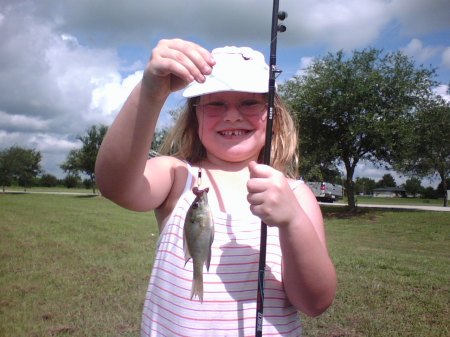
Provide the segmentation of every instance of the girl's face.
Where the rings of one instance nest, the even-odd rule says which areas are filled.
[[[200,97],[199,102],[196,106],[196,113],[199,124],[198,134],[201,141],[207,151],[208,159],[228,162],[247,162],[251,160],[257,160],[260,152],[264,145],[266,124],[267,108],[265,96],[262,94],[235,92],[221,92],[205,95]]]

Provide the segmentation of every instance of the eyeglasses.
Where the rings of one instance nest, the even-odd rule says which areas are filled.
[[[236,109],[244,116],[254,116],[258,115],[264,111],[267,107],[267,103],[255,100],[244,100],[235,105]],[[204,104],[195,104],[194,106],[199,109],[209,117],[217,117],[223,115],[230,107],[230,105],[224,102],[220,101],[214,101]]]

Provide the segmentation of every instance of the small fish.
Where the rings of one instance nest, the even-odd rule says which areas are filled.
[[[198,296],[199,300],[203,303],[203,265],[206,264],[207,271],[209,271],[211,256],[211,246],[214,239],[214,226],[211,212],[208,204],[207,195],[209,188],[201,190],[194,186],[193,192],[196,196],[186,215],[184,227],[184,240],[185,266],[191,257],[193,261],[193,280],[191,292],[191,300],[194,296]]]

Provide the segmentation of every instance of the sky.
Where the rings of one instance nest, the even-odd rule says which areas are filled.
[[[82,147],[77,138],[94,124],[110,125],[130,91],[140,79],[152,49],[161,38],[180,38],[196,42],[208,49],[227,45],[248,46],[262,51],[268,60],[270,48],[270,33],[273,2],[266,0],[167,0],[163,1],[149,0],[2,0],[0,6],[0,150],[16,145],[41,151],[43,171],[61,178],[66,175],[58,166],[64,162],[70,150]],[[280,0],[280,9],[289,13],[285,23],[287,31],[278,35],[277,52],[277,66],[284,72],[278,79],[280,83],[300,73],[314,59],[342,49],[347,53],[369,47],[374,47],[389,52],[400,50],[415,60],[416,64],[438,69],[436,80],[442,83],[434,90],[448,99],[447,91],[450,80],[450,2],[445,0]],[[378,180],[386,173],[393,174],[399,184],[406,179],[395,174],[378,169],[367,163],[360,163],[354,177],[367,177]],[[175,94],[166,103],[160,121],[163,126],[169,119],[167,112],[183,102],[180,92]]]

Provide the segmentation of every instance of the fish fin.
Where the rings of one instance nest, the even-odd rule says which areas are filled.
[[[187,263],[191,258],[191,255],[189,251],[189,249],[187,243],[186,237],[184,235],[183,240],[183,247],[185,258],[185,267]]]
[[[203,300],[203,278],[198,279],[194,278],[192,283],[191,296],[191,301],[195,295],[196,296],[197,296],[202,304]]]
[[[211,213],[210,217],[211,229],[211,238],[210,245],[211,247],[214,240],[214,238],[215,230],[213,218]]]
[[[207,271],[209,272],[210,265],[212,252],[211,245],[212,247],[214,233],[212,232],[211,236],[211,240],[210,243],[207,257],[205,261]]]
[[[210,263],[211,259],[211,250],[209,250],[207,258],[205,262],[207,271],[209,272]]]
[[[185,267],[187,263],[191,258],[190,256],[186,257],[185,258],[185,262],[184,267]]]
[[[212,227],[210,240],[209,249],[208,255],[206,261],[205,260],[207,271],[209,272],[210,263],[211,259],[212,249],[211,249],[214,239],[214,225],[211,216],[211,227]]]

